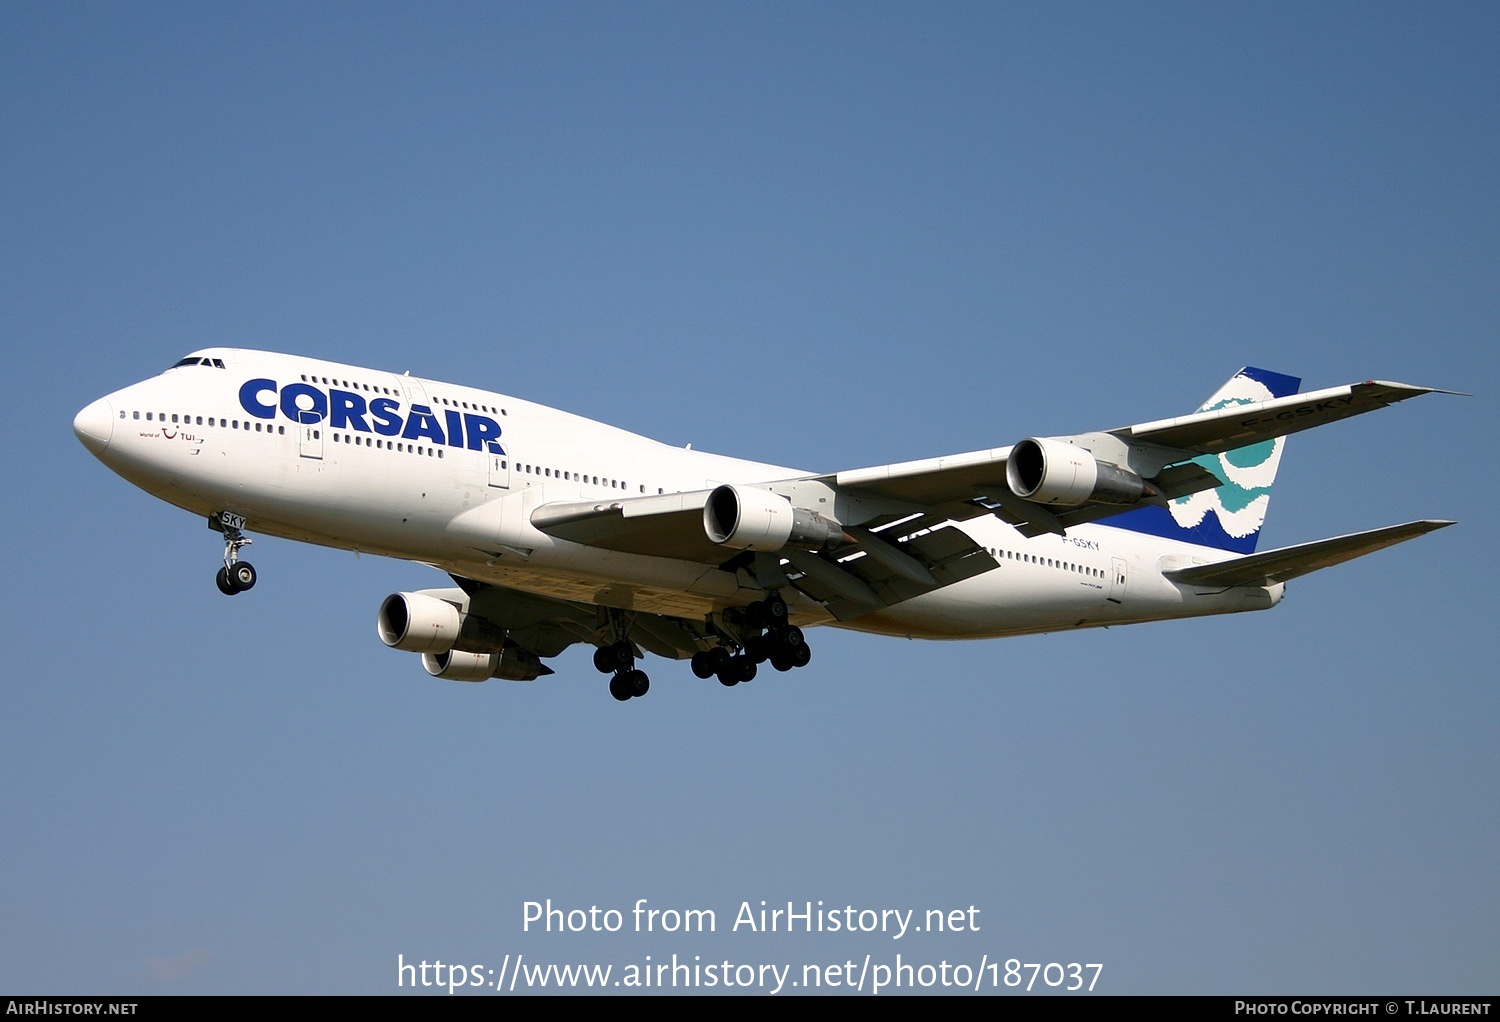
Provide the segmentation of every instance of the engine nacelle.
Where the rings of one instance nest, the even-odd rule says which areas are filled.
[[[789,546],[817,550],[834,546],[845,539],[842,526],[812,511],[796,508],[784,497],[760,488],[725,483],[714,490],[705,504],[703,521],[706,535],[715,543],[735,549],[774,552]]]
[[[444,653],[452,649],[459,637],[464,617],[453,603],[422,593],[401,593],[391,594],[382,604],[378,615],[377,626],[380,639],[388,646],[396,649],[427,654]]]
[[[432,676],[440,679],[467,682],[486,682],[497,669],[500,655],[492,653],[473,653],[456,650],[450,650],[445,652],[423,654],[422,660],[425,670]]]
[[[492,678],[521,682],[530,681],[545,673],[552,673],[535,656],[510,645],[501,653],[475,653],[456,650],[424,654],[422,658],[424,669],[432,676],[440,679],[467,682],[482,682]]]
[[[1077,506],[1090,502],[1127,505],[1137,502],[1145,491],[1145,482],[1137,473],[1109,463],[1098,461],[1087,449],[1061,441],[1047,438],[1028,438],[1016,444],[1010,452],[1006,471],[1008,487],[1018,496],[1039,504]]]

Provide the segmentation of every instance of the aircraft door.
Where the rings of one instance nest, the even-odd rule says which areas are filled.
[[[488,464],[488,485],[492,487],[509,489],[510,485],[510,471],[508,461],[508,455],[487,452],[486,456]]]
[[[425,388],[420,380],[407,375],[403,375],[399,378],[409,405],[414,404],[420,404],[430,407],[431,403]]]
[[[1111,575],[1107,600],[1118,604],[1122,602],[1126,593],[1127,579],[1127,565],[1125,559],[1118,557],[1111,557]]]
[[[322,460],[324,453],[324,425],[320,420],[300,423],[297,427],[299,431],[299,455],[304,458]]]

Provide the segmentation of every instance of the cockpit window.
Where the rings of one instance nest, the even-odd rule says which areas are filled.
[[[195,366],[199,365],[207,367],[213,367],[222,369],[227,368],[221,358],[215,358],[192,356],[182,358],[179,362],[174,364],[171,368],[177,368],[187,366]]]
[[[185,357],[175,364],[172,368],[176,368],[191,365],[197,365],[201,363],[202,359],[198,357]]]

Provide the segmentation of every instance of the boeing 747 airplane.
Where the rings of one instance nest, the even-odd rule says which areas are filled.
[[[202,518],[224,538],[217,588],[232,596],[256,585],[256,570],[239,556],[251,532],[427,563],[450,575],[456,586],[389,595],[378,609],[377,634],[391,648],[420,654],[428,674],[455,681],[530,680],[553,672],[542,663],[577,642],[595,646],[594,663],[619,701],[646,694],[650,680],[636,665],[645,653],[690,661],[693,674],[731,686],[752,680],[763,663],[785,672],[811,661],[804,629],[819,624],[919,639],[987,638],[1272,608],[1288,580],[1452,524],[1429,519],[1262,552],[1255,550],[1286,435],[1433,392],[1433,388],[1369,381],[1299,395],[1296,378],[1249,367],[1237,373],[1195,413],[1097,432],[1022,439],[1013,446],[835,473],[811,473],[673,447],[562,411],[474,388],[283,354],[214,347],[193,353],[159,375],[96,400],[77,414],[73,430],[89,451],[129,482]]]

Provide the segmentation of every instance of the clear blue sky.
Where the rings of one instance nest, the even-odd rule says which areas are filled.
[[[1497,693],[1493,443],[1500,306],[1500,10],[1490,4],[0,4],[0,321],[11,434],[0,450],[5,513],[0,768],[0,992],[394,992],[397,960],[633,963],[679,956],[801,965],[846,960],[1103,962],[1103,992],[1495,992],[1500,972],[1500,697]],[[1427,516],[1462,525],[1293,584],[1272,613],[996,642],[928,644],[816,631],[812,666],[729,691],[658,661],[650,697],[619,706],[578,649],[535,685],[438,683],[375,638],[374,611],[390,591],[444,584],[431,568],[258,539],[256,591],[227,601],[212,588],[218,537],[107,472],[71,436],[74,411],[211,343],[278,349],[483,386],[566,408],[676,443],[823,471],[1007,444],[1023,436],[1110,427],[1187,411],[1247,362],[1328,386],[1374,377],[1458,389],[1292,440],[1261,543],[1276,546]],[[907,909],[979,907],[979,933],[908,937],[728,933],[741,901]],[[720,932],[698,936],[523,933],[523,901],[715,909]]]

